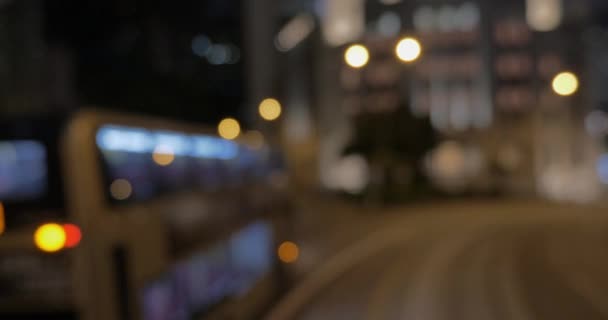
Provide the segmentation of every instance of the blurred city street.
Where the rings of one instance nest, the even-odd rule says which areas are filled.
[[[335,223],[330,240],[321,247],[326,249],[336,245],[341,237],[350,237],[353,243],[327,258],[283,302],[268,319],[544,319],[606,319],[608,312],[605,303],[608,292],[608,252],[606,248],[608,237],[606,218],[601,208],[556,205],[540,202],[487,201],[435,204],[385,209],[351,211],[350,216],[342,214],[344,220]],[[340,226],[346,223],[360,225],[355,234],[346,234]]]
[[[0,0],[0,320],[371,320],[394,319],[423,320],[608,320],[608,0],[119,0]]]

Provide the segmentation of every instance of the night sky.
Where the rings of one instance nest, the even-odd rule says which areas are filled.
[[[45,23],[45,40],[50,47],[63,47],[69,52],[74,66],[76,91],[80,102],[123,110],[147,113],[212,123],[224,116],[237,116],[241,115],[244,96],[243,62],[213,66],[205,59],[194,54],[192,50],[192,39],[198,35],[204,35],[214,43],[230,44],[239,49],[242,57],[242,13],[239,0],[203,1],[114,0],[110,1],[94,0],[82,1],[60,0],[47,0],[44,7]]]

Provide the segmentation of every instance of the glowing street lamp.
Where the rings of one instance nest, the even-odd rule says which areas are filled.
[[[271,98],[267,98],[262,101],[259,106],[258,110],[260,115],[264,120],[269,121],[273,121],[279,118],[282,112],[282,107],[278,100]]]
[[[578,78],[574,73],[570,72],[561,72],[553,78],[552,85],[553,91],[557,94],[561,96],[570,96],[574,94],[578,91],[579,86],[579,82]]]
[[[355,68],[361,68],[365,66],[369,61],[370,56],[368,49],[364,46],[359,44],[355,44],[347,48],[344,54],[345,61],[350,67]]]
[[[236,119],[232,118],[225,118],[219,123],[218,128],[218,132],[221,137],[228,140],[234,140],[240,135],[241,131],[240,124]]]
[[[422,52],[422,47],[420,43],[417,39],[411,37],[402,38],[398,43],[395,48],[395,53],[399,60],[408,63],[412,62],[416,60],[421,56]]]

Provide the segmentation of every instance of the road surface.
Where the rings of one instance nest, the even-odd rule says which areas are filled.
[[[608,211],[595,208],[539,203],[472,203],[466,202],[395,210],[368,218],[383,221],[316,269],[272,311],[267,320],[306,319],[414,319],[429,320],[440,319],[461,320],[518,319],[585,320],[608,319]]]

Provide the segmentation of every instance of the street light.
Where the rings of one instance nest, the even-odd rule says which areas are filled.
[[[415,61],[419,58],[422,52],[422,48],[420,42],[414,38],[410,37],[407,37],[400,40],[395,48],[395,52],[398,58],[402,61],[408,63]]]
[[[368,49],[364,46],[359,44],[355,44],[348,47],[344,54],[344,58],[346,63],[350,66],[354,68],[361,68],[365,66],[369,61],[369,53]]]
[[[265,120],[269,121],[273,121],[279,118],[282,112],[282,107],[278,100],[271,98],[267,98],[262,101],[259,106],[258,109],[260,116]]]
[[[578,78],[574,73],[570,72],[561,72],[553,78],[552,87],[555,93],[561,96],[570,96],[574,94],[578,91],[579,86],[579,82]]]
[[[221,137],[228,140],[233,140],[237,138],[240,134],[241,130],[239,122],[235,119],[231,118],[225,118],[219,123],[218,128],[218,132]]]

